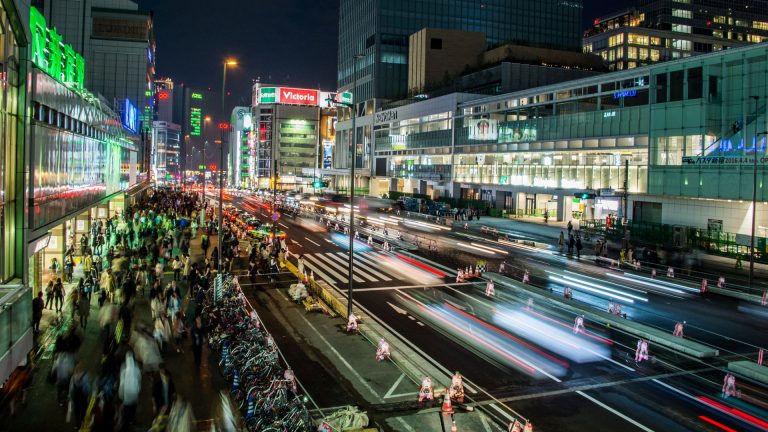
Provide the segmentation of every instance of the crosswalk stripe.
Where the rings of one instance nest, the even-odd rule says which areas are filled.
[[[377,280],[376,278],[364,272],[359,264],[353,265],[353,271],[356,275],[358,274],[368,280],[372,282],[376,282]],[[347,253],[337,253],[343,256],[343,259],[336,254],[328,253],[323,255],[339,262],[343,265],[348,266],[347,257]]]
[[[379,268],[383,271],[391,275],[396,279],[402,280],[406,277],[398,267],[399,266],[406,268],[410,268],[410,264],[404,262],[398,258],[388,253],[382,252],[377,252],[366,255],[367,260],[368,259],[379,263],[386,262],[391,265],[381,265]]]
[[[319,261],[327,264],[325,265],[330,265],[343,273],[347,273],[348,270],[334,261],[329,258],[324,254],[317,254],[313,256]],[[365,282],[365,280],[353,273],[353,280],[356,282]],[[348,281],[348,277],[341,277],[346,281]]]
[[[309,262],[308,261],[305,265],[315,273],[320,278],[325,281],[332,284],[335,284],[335,280],[323,272],[320,268],[316,266],[316,264]]]
[[[393,277],[394,279],[401,280],[403,279],[403,275],[397,273],[391,269],[386,266],[382,265],[382,256],[378,254],[373,253],[369,254],[360,254],[359,256],[360,260],[372,266],[374,266],[381,272]],[[384,256],[385,258],[389,257]]]
[[[347,283],[347,278],[343,276],[334,270],[329,268],[325,265],[314,255],[308,254],[306,257],[307,261],[312,264],[313,269],[319,274],[322,274],[317,268],[321,268],[326,271],[332,275],[340,282]]]
[[[386,275],[374,269],[380,265],[376,262],[372,262],[367,259],[365,254],[361,253],[362,254],[357,254],[355,259],[365,264],[366,271],[378,277],[384,281],[391,281],[392,279]],[[343,253],[336,253],[339,255],[343,255]]]

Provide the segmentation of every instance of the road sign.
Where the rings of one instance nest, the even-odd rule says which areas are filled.
[[[272,214],[271,219],[276,222],[280,217],[280,214],[277,212],[276,212]]]

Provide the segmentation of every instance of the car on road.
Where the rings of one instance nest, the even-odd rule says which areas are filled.
[[[286,237],[286,233],[283,231],[278,229],[273,231],[273,225],[269,224],[264,224],[256,228],[249,230],[248,234],[251,238],[258,239],[262,239],[266,237],[274,238],[275,237],[281,238],[281,239]]]

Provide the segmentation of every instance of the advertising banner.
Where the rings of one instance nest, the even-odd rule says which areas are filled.
[[[498,137],[498,121],[494,119],[466,119],[466,126],[469,130],[469,140],[484,141],[490,141],[488,140],[496,141]]]
[[[292,88],[281,87],[279,94],[279,102],[283,104],[292,104],[301,105],[318,106],[319,91],[315,90]]]

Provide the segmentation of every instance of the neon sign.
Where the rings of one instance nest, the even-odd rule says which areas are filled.
[[[30,28],[32,37],[31,50],[33,63],[39,68],[67,87],[78,89],[84,89],[84,73],[85,63],[83,57],[73,49],[71,45],[62,42],[63,36],[59,34],[55,28],[48,28],[44,16],[34,7],[30,7]]]
[[[194,99],[201,100],[203,99],[203,95],[200,93],[195,92],[191,93],[191,98]]]
[[[201,134],[202,110],[199,108],[191,108],[190,113],[190,124],[191,128],[190,135],[193,136],[200,136]]]
[[[129,99],[125,99],[124,103],[123,110],[121,117],[123,126],[129,131],[133,133],[136,133],[138,129],[138,111],[136,107],[131,103]]]
[[[613,98],[617,100],[620,99],[628,97],[634,97],[638,94],[636,90],[621,90],[623,91],[618,91],[613,93]]]
[[[158,93],[158,99],[161,100],[165,100],[169,99],[170,95],[169,93],[165,91],[162,91]]]

